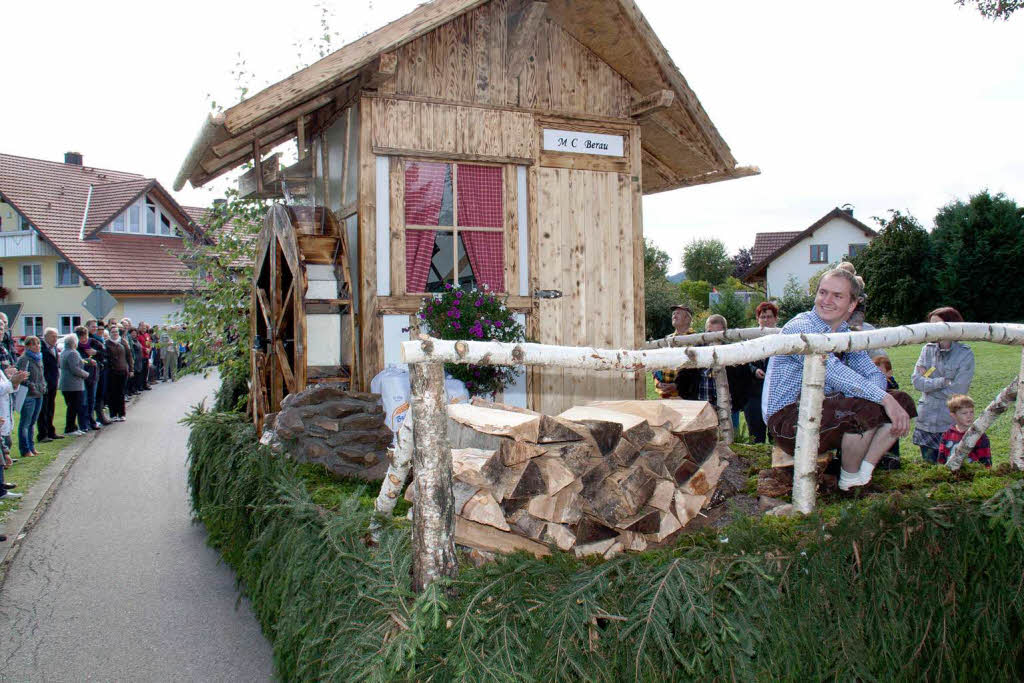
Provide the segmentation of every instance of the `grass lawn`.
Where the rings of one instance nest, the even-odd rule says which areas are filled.
[[[41,454],[37,457],[22,458],[13,466],[4,472],[5,481],[18,483],[15,492],[24,493],[38,480],[43,469],[52,462],[63,448],[74,443],[75,437],[67,437],[60,440],[36,444],[36,450]],[[66,407],[62,394],[57,392],[54,424],[58,433],[63,433]],[[16,412],[12,436],[11,458],[18,458],[20,453],[18,442],[17,431],[20,417]],[[0,501],[0,521],[6,519],[8,512],[18,507],[19,500]]]

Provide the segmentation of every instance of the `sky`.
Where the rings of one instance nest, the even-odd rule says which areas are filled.
[[[741,165],[759,165],[760,176],[652,195],[644,198],[644,232],[679,265],[684,244],[696,238],[722,238],[731,252],[753,245],[756,232],[804,229],[834,207],[849,203],[866,223],[894,208],[911,212],[929,229],[938,207],[986,189],[1024,201],[1024,13],[995,24],[948,0],[814,0],[699,2],[695,0],[636,0]],[[340,46],[406,13],[418,3],[405,0],[199,2],[151,3],[108,1],[88,3],[57,1],[46,3],[7,3],[0,35],[0,74],[6,96],[0,108],[0,152],[61,161],[66,150],[82,152],[86,165],[142,173],[170,188],[212,101],[227,107],[238,101],[237,71],[254,92],[317,58],[315,48],[325,10],[333,46]],[[176,193],[182,204],[206,206],[225,188],[223,182]]]

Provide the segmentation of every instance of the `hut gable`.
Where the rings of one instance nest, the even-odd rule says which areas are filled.
[[[573,115],[629,119],[634,91],[627,80],[547,16],[545,3],[519,2],[512,0],[493,0],[398,48],[396,76],[382,91],[396,95],[429,98],[467,104],[507,106]]]

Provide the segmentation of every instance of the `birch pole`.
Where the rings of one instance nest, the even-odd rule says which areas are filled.
[[[976,419],[949,456],[946,465],[949,469],[955,471],[960,469],[963,461],[977,443],[980,438],[991,426],[996,419],[1007,410],[1018,394],[1019,379],[1015,378],[987,407],[983,413]]]
[[[392,458],[378,496],[375,502],[375,514],[370,526],[371,539],[375,542],[379,542],[381,531],[385,522],[392,516],[398,500],[408,480],[412,464],[414,444],[413,431],[414,418],[410,410],[406,416],[396,436],[396,444]]]
[[[1022,356],[1021,365],[1018,377],[1018,386],[1015,409],[1011,427],[1009,455],[1011,465],[1018,470],[1024,470],[1024,349],[1022,349]]]
[[[732,444],[735,438],[732,421],[732,405],[729,385],[725,368],[717,368],[713,372],[716,388],[716,408],[718,415],[720,440],[726,444]]]
[[[792,501],[795,509],[804,514],[810,514],[815,506],[817,482],[816,466],[820,436],[820,420],[824,393],[826,362],[826,355],[812,354],[806,356],[804,360],[802,384],[799,406],[797,429],[794,452],[794,463]]]
[[[443,365],[436,363],[422,363],[410,365],[414,445],[413,454],[414,488],[415,500],[413,522],[413,590],[418,593],[437,578],[456,576],[458,569],[454,540],[454,505],[451,450],[447,435],[447,419]]]
[[[716,343],[744,341],[782,332],[780,328],[755,328],[734,328],[721,331],[669,336],[648,342],[643,345],[641,349],[653,349],[704,345]]]

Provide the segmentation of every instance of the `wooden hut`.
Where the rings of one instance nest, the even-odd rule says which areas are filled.
[[[757,168],[740,166],[633,0],[435,0],[205,121],[174,185],[199,186],[249,160],[255,160],[243,192],[329,208],[347,238],[355,316],[347,366],[353,370],[352,386],[363,389],[386,364],[400,361],[398,348],[425,293],[452,284],[476,283],[505,294],[533,339],[543,343],[636,348],[645,336],[641,195],[757,174]],[[536,369],[504,399],[553,414],[588,400],[644,397],[644,379],[638,374],[615,376],[556,369]],[[282,170],[271,149],[296,139],[300,164]]]

